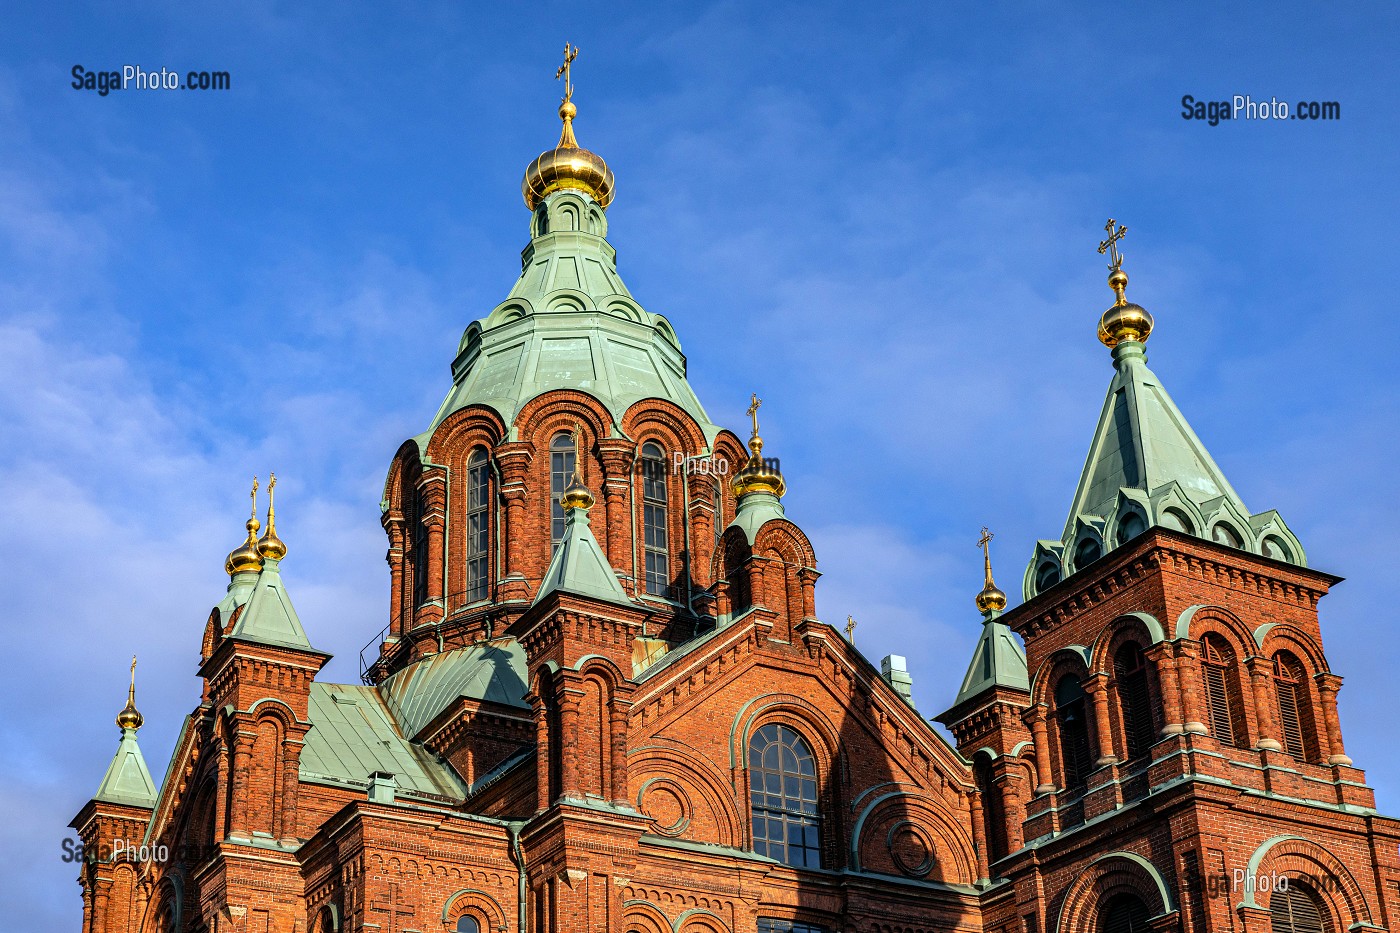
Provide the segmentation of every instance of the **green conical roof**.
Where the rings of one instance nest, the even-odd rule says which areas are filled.
[[[265,644],[309,650],[313,650],[280,577],[279,559],[266,558],[241,614],[230,635],[234,638]]]
[[[1019,641],[1006,624],[999,621],[998,613],[992,612],[986,617],[981,634],[975,647],[970,665],[954,702],[955,707],[996,687],[1029,692],[1028,666],[1024,651]]]
[[[123,728],[118,749],[93,799],[97,801],[146,808],[154,808],[157,795],[157,790],[139,747],[136,728]]]
[[[548,594],[557,590],[577,595],[587,596],[621,605],[632,605],[591,530],[588,510],[580,508],[566,509],[566,517],[563,535],[533,603],[538,603]]]
[[[1143,343],[1127,339],[1112,348],[1115,369],[1061,539],[1039,541],[1025,578],[1026,599],[1091,562],[1151,525],[1186,532],[1269,557],[1301,564],[1306,561],[1302,546],[1275,511],[1251,514],[1147,363]]]
[[[484,318],[467,327],[452,367],[453,385],[420,444],[450,414],[474,403],[491,407],[511,426],[522,406],[546,391],[572,388],[599,399],[613,416],[615,434],[627,409],[638,400],[654,397],[669,400],[691,415],[711,441],[717,432],[686,379],[686,361],[674,331],[664,317],[647,312],[635,301],[617,273],[615,251],[606,239],[607,219],[601,207],[585,192],[566,188],[547,195],[532,214],[530,243],[522,253],[522,272],[506,300]]]

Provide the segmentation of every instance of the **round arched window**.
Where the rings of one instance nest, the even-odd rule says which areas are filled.
[[[1045,560],[1038,566],[1035,579],[1035,587],[1037,592],[1041,592],[1053,586],[1060,581],[1060,568],[1053,560]]]
[[[1115,895],[1108,900],[1101,911],[1098,927],[1099,933],[1145,933],[1149,930],[1148,923],[1150,912],[1142,900],[1134,894],[1125,892]]]
[[[1097,538],[1087,534],[1077,543],[1074,553],[1075,570],[1079,570],[1099,559],[1102,554],[1102,548]]]
[[[480,926],[477,920],[470,916],[464,916],[458,919],[455,929],[455,933],[480,933]]]
[[[1291,552],[1281,539],[1272,535],[1262,538],[1261,547],[1263,555],[1272,559],[1285,562],[1292,562]]]
[[[784,725],[772,723],[764,726],[754,733],[749,746],[749,772],[750,776],[754,851],[789,865],[820,867],[821,859],[820,839],[821,817],[818,807],[818,785],[815,759],[807,743],[798,733]]]
[[[1316,893],[1311,888],[1289,877],[1287,889],[1275,888],[1270,901],[1271,926],[1273,933],[1330,933],[1333,929],[1330,916]]]
[[[1190,534],[1194,533],[1193,527],[1188,517],[1178,509],[1170,508],[1163,511],[1158,522],[1164,527],[1176,531]]]
[[[1233,527],[1221,521],[1212,527],[1212,539],[1217,543],[1234,548],[1243,548],[1243,543],[1241,537]]]
[[[1142,516],[1136,511],[1129,511],[1123,515],[1118,525],[1117,540],[1119,545],[1122,545],[1146,531],[1146,523]]]

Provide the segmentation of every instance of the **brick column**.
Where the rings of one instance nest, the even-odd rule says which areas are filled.
[[[561,761],[560,773],[561,777],[560,796],[581,798],[579,775],[576,767],[572,767],[570,763],[577,760],[579,745],[579,694],[574,689],[562,690],[557,694],[560,712],[559,754]]]
[[[1032,732],[1035,751],[1035,767],[1038,784],[1035,790],[1036,794],[1052,793],[1056,789],[1050,767],[1050,758],[1051,752],[1047,724],[1047,706],[1042,703],[1031,706],[1023,714],[1023,719],[1029,726]]]
[[[403,609],[407,599],[403,590],[404,566],[404,523],[401,515],[393,517],[387,514],[381,519],[389,539],[389,546],[386,556],[391,575],[391,634],[399,635],[408,629],[405,623],[407,615]]]
[[[1162,705],[1164,724],[1159,733],[1164,736],[1179,734],[1184,730],[1183,704],[1177,666],[1172,644],[1168,642],[1161,642],[1144,653],[1157,669],[1158,679],[1162,694]]]
[[[1199,647],[1199,642],[1186,641],[1179,644],[1177,665],[1179,685],[1182,693],[1185,722],[1183,732],[1208,736],[1209,731],[1205,723],[1206,714],[1202,692]]]
[[[537,812],[547,809],[552,803],[550,789],[552,772],[551,747],[548,724],[548,706],[543,697],[536,694],[532,694],[526,698],[531,705],[536,735],[537,783]]]
[[[618,438],[603,438],[597,443],[604,474],[601,491],[604,504],[603,528],[593,527],[599,532],[600,542],[612,566],[622,568],[630,575],[634,570],[631,546],[629,503],[636,460],[636,446],[629,440]]]
[[[528,601],[529,589],[526,579],[527,551],[535,537],[526,532],[527,476],[532,456],[532,445],[520,441],[499,445],[494,452],[500,473],[500,494],[506,506],[501,538],[507,545],[505,552],[505,572],[499,587],[499,598],[503,601]]]
[[[982,805],[980,799],[980,793],[974,789],[967,792],[977,861],[978,880],[989,879],[988,841],[986,837]]]
[[[1315,680],[1318,686],[1329,748],[1329,754],[1326,759],[1329,765],[1351,766],[1354,762],[1345,752],[1341,733],[1337,703],[1337,696],[1342,683],[1342,677],[1328,672],[1317,674]]]
[[[247,827],[247,811],[248,781],[251,752],[255,737],[253,733],[246,733],[240,730],[234,734],[234,756],[231,793],[232,799],[229,834],[251,839]]]
[[[1276,751],[1282,750],[1282,746],[1276,737],[1278,733],[1276,721],[1273,712],[1274,706],[1271,680],[1273,669],[1272,662],[1267,658],[1257,656],[1246,659],[1246,667],[1250,675],[1250,682],[1258,725],[1259,739],[1255,744],[1255,748]]]
[[[446,474],[442,469],[436,468],[429,472],[425,471],[419,480],[417,487],[423,510],[418,519],[426,525],[427,556],[422,565],[427,575],[425,590],[425,606],[416,608],[417,613],[425,618],[415,617],[415,624],[440,620],[444,614],[444,542],[446,518]]]
[[[625,699],[618,696],[619,688],[615,686],[610,718],[611,770],[610,778],[611,786],[611,802],[615,804],[630,805],[630,792],[627,763],[627,726],[632,703],[630,699]]]
[[[1108,697],[1107,675],[1099,672],[1086,680],[1085,687],[1093,702],[1095,723],[1100,755],[1095,763],[1100,767],[1118,763],[1120,759],[1114,753],[1114,746],[1111,727]]]
[[[1018,851],[1024,844],[1024,824],[1026,816],[1023,798],[1020,789],[1022,778],[1017,769],[1007,766],[1000,783],[1006,825],[1007,853]]]

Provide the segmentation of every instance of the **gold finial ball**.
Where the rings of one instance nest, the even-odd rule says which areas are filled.
[[[1098,339],[1111,349],[1124,341],[1146,342],[1153,328],[1154,321],[1150,313],[1139,305],[1129,302],[1123,302],[1108,309],[1101,318],[1098,328]]]
[[[144,721],[143,717],[137,709],[130,702],[120,713],[116,718],[116,724],[123,729],[139,729],[142,725]]]
[[[570,101],[566,101],[561,104],[558,112],[561,119],[570,121],[576,117],[577,113],[577,107]]]
[[[976,595],[976,605],[979,611],[984,614],[993,611],[999,612],[1005,608],[1007,601],[1005,593],[993,584],[988,584]]]
[[[581,509],[586,510],[591,509],[595,500],[589,489],[580,482],[576,481],[568,486],[561,495],[560,503],[562,508],[566,511],[573,509]]]

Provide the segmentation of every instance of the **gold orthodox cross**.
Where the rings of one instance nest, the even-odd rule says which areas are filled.
[[[257,508],[256,504],[257,500],[257,494],[259,487],[259,481],[257,476],[255,474],[250,495],[252,505],[251,514],[256,517]]]
[[[745,412],[751,416],[752,422],[752,436],[757,437],[759,432],[757,413],[763,401],[757,397],[756,392],[752,396],[751,404]]]
[[[983,526],[981,530],[981,535],[976,545],[984,551],[984,556],[989,556],[989,543],[994,537],[987,527]]]
[[[565,83],[565,94],[562,102],[567,103],[571,101],[573,86],[571,82],[571,66],[577,57],[579,50],[577,46],[572,46],[566,41],[563,63],[556,73],[556,80],[562,77]]]
[[[856,622],[851,615],[848,615],[847,625],[844,628],[849,642],[853,643],[853,633],[857,626]]]
[[[581,463],[581,425],[576,421],[572,437],[575,459],[572,482],[577,485],[583,485],[580,467]]]
[[[1109,234],[1108,238],[1100,243],[1097,250],[1101,254],[1109,253],[1110,257],[1109,272],[1114,273],[1120,271],[1124,257],[1118,252],[1116,243],[1123,238],[1127,231],[1126,227],[1122,225],[1116,225],[1115,219],[1109,218],[1104,230]]]

